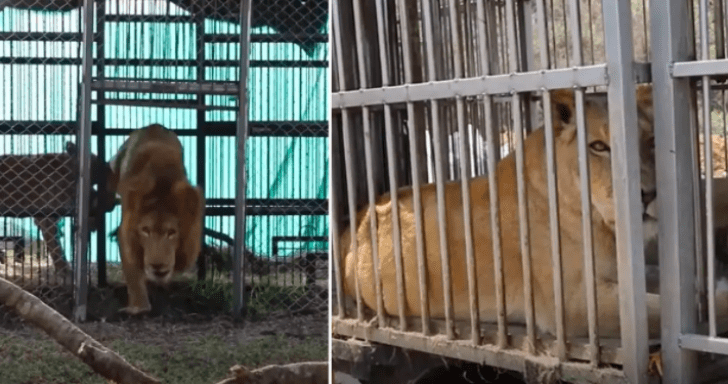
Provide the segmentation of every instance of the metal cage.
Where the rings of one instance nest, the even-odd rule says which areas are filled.
[[[706,196],[701,200],[698,141],[725,127],[725,104],[723,88],[728,67],[725,57],[725,3],[720,1],[666,2],[573,0],[473,1],[467,0],[377,1],[369,7],[357,0],[333,2],[332,15],[334,65],[332,108],[332,223],[334,359],[359,339],[519,371],[527,375],[555,372],[555,377],[604,381],[648,382],[649,348],[661,345],[665,382],[695,382],[695,350],[726,354],[724,339],[716,338],[714,264],[713,186],[711,140],[705,139],[703,152]],[[584,111],[584,101],[606,91],[611,141],[619,311],[621,338],[600,339],[592,241],[583,241],[584,288],[562,286],[559,231],[550,231],[557,329],[554,335],[536,334],[533,296],[531,254],[544,251],[529,247],[528,226],[519,226],[518,243],[523,266],[525,305],[522,324],[506,323],[501,249],[506,245],[493,240],[494,276],[477,276],[474,267],[478,261],[472,229],[482,220],[489,221],[493,239],[500,238],[495,167],[509,152],[516,160],[518,212],[521,224],[528,220],[524,182],[524,141],[536,130],[545,129],[550,228],[559,228],[550,93],[558,89],[573,89],[576,102],[580,185],[588,187]],[[659,270],[662,329],[661,340],[648,340],[645,253],[643,238],[638,121],[635,93],[637,83],[653,82],[659,235]],[[437,224],[444,312],[438,319],[429,316],[423,228],[426,219]],[[351,249],[358,250],[357,230],[372,233],[366,252],[352,252],[354,258],[371,258],[375,287],[362,287],[356,279],[354,297],[344,296],[342,236],[349,236]],[[462,236],[465,281],[453,281],[449,264],[446,190],[457,188],[462,199]],[[568,339],[564,332],[564,289],[585,289],[588,339]],[[479,319],[478,284],[484,279],[496,286],[496,320],[488,324]],[[490,217],[473,218],[471,208],[477,197],[470,195],[470,187],[477,178],[489,180]],[[389,290],[383,290],[377,236],[387,236],[394,262],[386,265]],[[452,285],[467,287],[469,317],[456,319],[453,313]],[[591,239],[590,188],[581,188],[582,239]],[[707,298],[709,336],[694,334],[700,300]],[[398,200],[403,190],[413,205],[408,214],[408,233],[402,234]],[[421,190],[426,183],[434,193],[437,209],[423,218]],[[385,200],[392,217],[384,232],[378,232],[376,202]],[[416,292],[407,291],[404,272],[406,261],[417,270]],[[702,112],[697,111],[690,78],[701,78]],[[419,297],[422,316],[409,317],[405,297]],[[376,304],[366,306],[361,298],[363,289],[375,290]],[[396,310],[384,310],[383,295],[396,302]],[[409,254],[402,251],[404,236],[411,245]],[[701,226],[701,203],[709,214]],[[723,110],[721,123],[710,111]],[[371,218],[356,226],[361,215]],[[698,136],[698,122],[706,128]],[[698,240],[707,233],[706,244]]]

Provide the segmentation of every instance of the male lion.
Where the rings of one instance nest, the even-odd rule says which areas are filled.
[[[200,252],[203,215],[205,203],[201,189],[193,186],[188,182],[182,159],[182,146],[176,134],[157,124],[133,132],[112,161],[112,168],[115,174],[122,205],[122,221],[118,234],[124,275],[126,280],[129,299],[128,306],[123,310],[130,314],[137,314],[151,309],[146,286],[146,280],[166,285],[174,272],[183,272],[192,267]]]
[[[587,311],[583,267],[581,191],[577,153],[577,133],[574,97],[570,89],[551,92],[551,106],[555,139],[565,319],[566,334],[571,337],[585,337],[588,333]],[[600,337],[620,337],[619,296],[615,239],[615,217],[612,186],[610,136],[606,94],[592,94],[585,97],[585,115],[592,201],[593,248]],[[538,129],[524,141],[525,172],[531,251],[533,296],[536,326],[542,332],[555,334],[555,318],[544,129]],[[521,324],[525,321],[522,264],[520,244],[515,156],[511,154],[497,164],[497,176],[499,183],[501,236],[507,322]],[[474,178],[470,184],[479,312],[481,321],[497,322],[491,233],[488,177]],[[455,319],[470,320],[460,182],[449,182],[445,188],[448,245]],[[371,236],[368,207],[359,211],[357,218],[358,264],[351,248],[350,230],[344,230],[341,237],[344,272],[343,286],[347,295],[354,296],[355,278],[358,274],[363,302],[371,308],[376,308],[375,284],[371,254]],[[435,318],[443,318],[445,314],[440,258],[435,185],[429,184],[421,188],[426,255],[426,274],[430,315]],[[415,228],[411,187],[398,190],[405,289],[405,306],[408,316],[421,315],[418,271],[415,247]],[[397,291],[391,232],[391,199],[385,194],[376,201],[376,221],[384,310],[391,315],[397,314]],[[637,92],[641,161],[641,187],[645,207],[655,198],[654,146],[651,87],[640,87]],[[648,324],[651,338],[659,336],[659,295],[647,294]],[[719,318],[725,318],[728,293],[722,288],[716,295]],[[656,220],[645,212],[645,223]]]

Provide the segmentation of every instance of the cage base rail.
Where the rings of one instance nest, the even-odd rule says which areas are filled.
[[[367,338],[356,335],[338,335],[352,337],[357,339],[343,340],[335,335],[332,341],[332,354],[335,364],[337,360],[348,360],[353,362],[367,360],[366,354],[376,348],[380,344],[428,353],[455,359],[467,361],[525,373],[542,370],[550,370],[565,379],[580,381],[606,383],[626,383],[627,381],[620,370],[608,367],[595,370],[589,363],[573,362],[560,362],[554,357],[541,356],[535,357],[527,355],[525,352],[514,349],[499,350],[493,346],[486,346],[476,347],[466,341],[460,342],[447,342],[443,340],[389,329],[370,329],[365,331]],[[334,325],[341,324],[335,320]]]

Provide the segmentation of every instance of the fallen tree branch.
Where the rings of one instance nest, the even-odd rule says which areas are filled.
[[[4,304],[13,309],[23,318],[41,329],[98,373],[104,377],[120,384],[159,384],[159,381],[138,370],[113,351],[105,347],[85,333],[59,313],[48,306],[39,299],[11,282],[0,277],[0,303]]]
[[[328,383],[328,364],[325,362],[305,362],[283,365],[271,365],[250,371],[245,367],[238,365],[231,367],[230,371],[233,376],[222,381],[216,384],[323,384]]]

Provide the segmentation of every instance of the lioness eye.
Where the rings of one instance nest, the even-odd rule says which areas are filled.
[[[171,237],[175,235],[176,235],[176,231],[174,230],[169,230],[167,233],[169,237]]]
[[[595,141],[590,144],[590,148],[594,150],[595,151],[600,152],[609,151],[610,149],[608,145],[602,141]]]
[[[145,227],[143,228],[142,229],[142,234],[146,235],[144,236],[149,236],[150,233],[150,229],[146,227]]]

